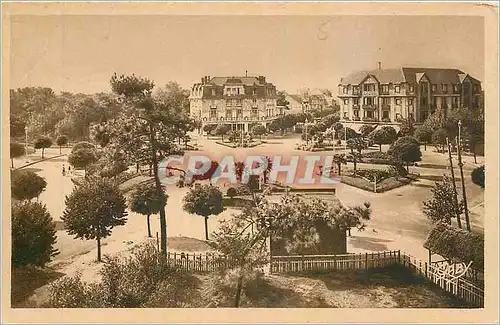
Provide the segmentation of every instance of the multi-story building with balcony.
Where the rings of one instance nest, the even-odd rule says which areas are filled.
[[[359,71],[341,79],[339,86],[339,93],[341,116],[341,120],[347,123],[365,123],[373,122],[390,124],[396,123],[404,118],[412,118],[418,123],[422,123],[431,113],[438,112],[445,117],[453,108],[464,107],[471,109],[478,109],[482,103],[482,95],[481,82],[469,75],[456,69],[422,68],[409,68],[404,67],[397,69],[380,69],[369,71]]]
[[[265,76],[253,77],[212,77],[206,76],[201,79],[201,83],[197,83],[193,85],[190,91],[190,112],[191,116],[201,121],[203,125],[208,124],[230,124],[234,130],[242,130],[248,133],[250,124],[260,123],[265,126],[274,120],[280,117],[284,112],[277,105],[277,96],[276,87],[271,83],[267,82]]]

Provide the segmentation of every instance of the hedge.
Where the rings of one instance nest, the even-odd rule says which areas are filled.
[[[374,187],[373,182],[369,182],[366,180],[361,178],[342,175],[341,178],[341,182],[351,186],[353,186],[367,191],[374,192]],[[384,180],[377,184],[377,193],[381,193],[409,184],[411,180],[401,181],[395,177],[391,177]]]
[[[444,258],[457,262],[462,262],[467,264],[471,261],[473,262],[471,268],[475,269],[476,271],[483,272],[484,266],[484,235],[467,231],[463,229],[442,223],[437,223],[430,231],[424,243],[424,247],[433,253],[441,255]]]

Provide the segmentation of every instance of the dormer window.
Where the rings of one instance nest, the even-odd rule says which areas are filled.
[[[395,93],[400,93],[400,87],[401,86],[397,85],[395,87]]]

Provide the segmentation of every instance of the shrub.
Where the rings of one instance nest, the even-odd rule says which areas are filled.
[[[91,307],[110,308],[183,307],[189,307],[188,302],[194,300],[197,283],[196,278],[171,266],[166,255],[158,252],[152,243],[133,248],[131,256],[122,258],[108,258],[101,272],[102,280],[98,283],[84,283],[79,276],[61,279],[50,286],[49,303],[52,308],[87,308]]]
[[[394,176],[392,172],[390,171],[383,170],[367,169],[358,169],[357,171],[357,175],[361,177],[364,177],[368,179],[373,182],[376,180],[377,182],[378,183],[387,178]]]
[[[10,143],[10,153],[11,163],[11,167],[14,168],[13,158],[16,158],[25,155],[25,148],[22,144],[14,142],[12,143]]]
[[[238,192],[236,188],[232,187],[228,188],[227,192],[227,196],[231,198],[233,198],[238,195]]]
[[[60,150],[60,155],[61,153],[61,147],[67,144],[68,142],[68,137],[64,135],[60,135],[56,140],[56,144],[59,146]]]
[[[71,152],[73,152],[82,149],[90,149],[94,150],[97,148],[92,143],[83,141],[78,143],[73,146]]]
[[[46,189],[47,183],[44,178],[31,171],[20,170],[16,170],[11,172],[11,195],[15,198],[19,200],[30,200],[38,196]]]
[[[54,247],[56,240],[56,235],[55,224],[45,206],[39,203],[31,202],[13,203],[12,210],[12,267],[17,267],[30,265],[43,267],[46,263],[50,262],[51,258],[59,253]]]

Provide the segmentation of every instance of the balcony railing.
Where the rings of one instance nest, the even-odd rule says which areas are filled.
[[[377,118],[373,117],[363,117],[363,121],[374,122],[378,120]]]
[[[352,119],[354,121],[360,121],[360,117],[358,116],[353,116]]]
[[[382,110],[390,110],[390,105],[388,104],[382,104],[381,107],[382,105]]]
[[[353,107],[353,109],[359,109],[360,107],[360,105],[358,104],[354,104]]]
[[[372,104],[365,104],[362,106],[364,110],[375,110],[376,108],[376,106]]]

